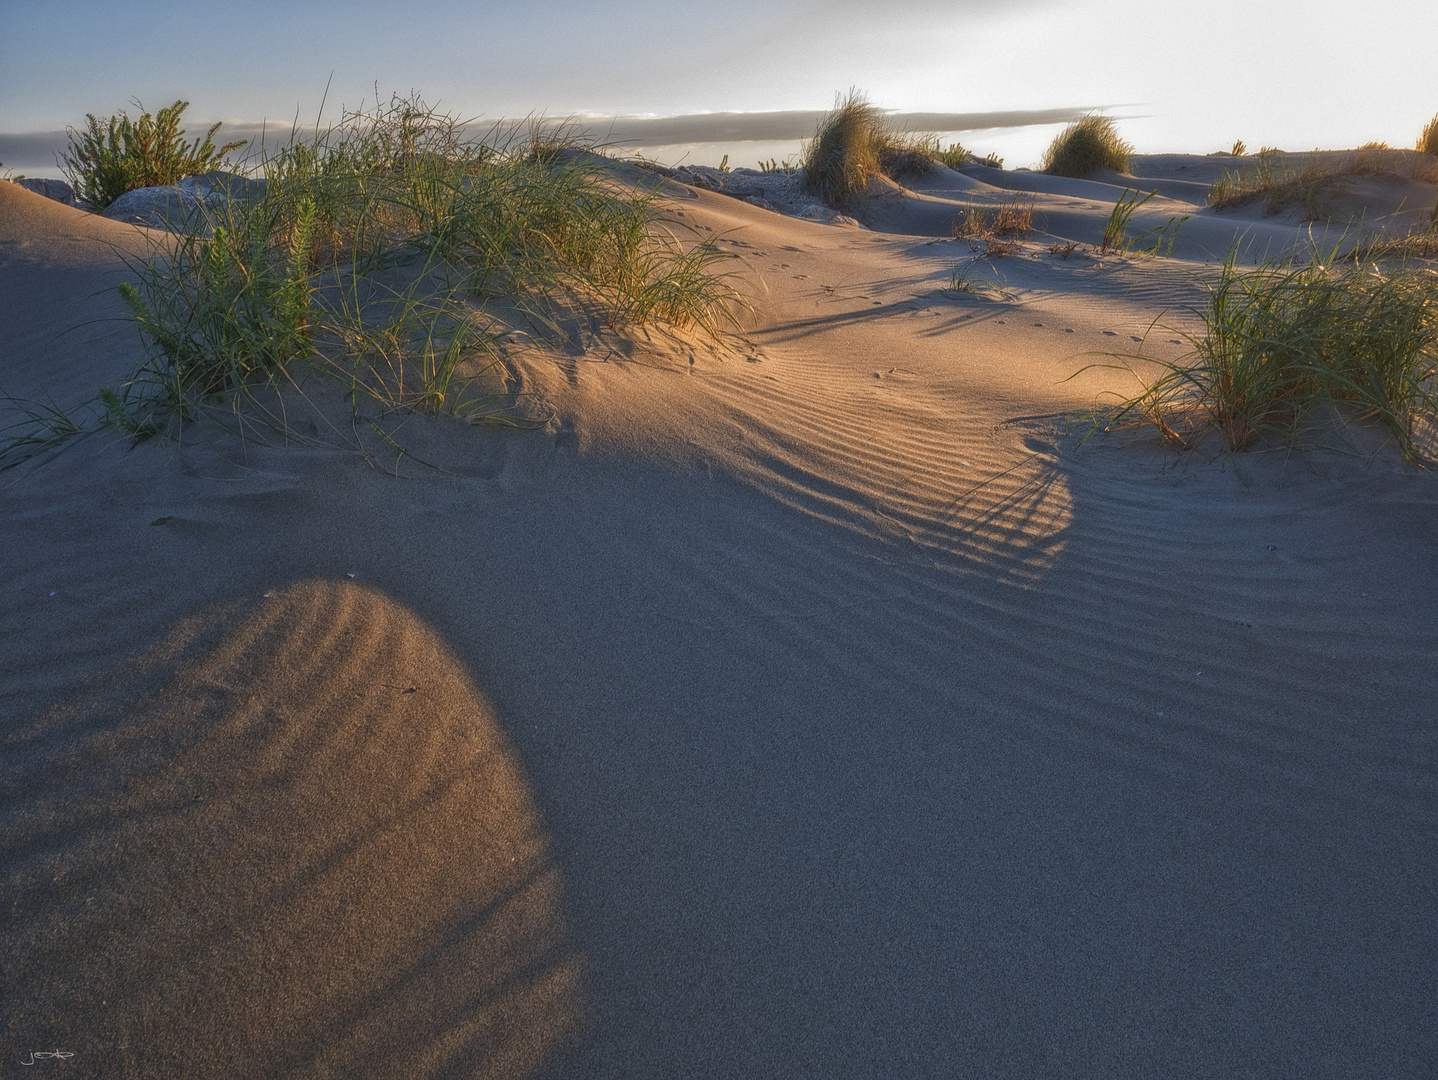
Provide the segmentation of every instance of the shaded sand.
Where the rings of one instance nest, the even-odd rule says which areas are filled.
[[[1435,642],[1438,486],[1389,451],[1175,457],[1145,439],[1090,438],[1066,417],[1128,383],[1085,352],[1171,346],[1153,319],[1181,322],[1209,258],[1245,229],[1285,246],[1304,242],[1300,225],[1199,212],[1171,261],[1009,258],[995,264],[1011,302],[943,291],[963,245],[945,240],[951,190],[998,194],[976,171],[871,208],[871,230],[795,221],[714,193],[675,189],[677,209],[741,256],[754,312],[730,349],[613,343],[602,354],[519,356],[515,376],[557,414],[547,429],[522,435],[417,419],[403,433],[436,470],[405,463],[398,478],[342,449],[289,449],[87,440],[47,464],[0,473],[0,694],[4,694],[5,1061],[60,1047],[74,1075],[225,1075],[391,1074],[558,1077],[1425,1076],[1438,1052],[1435,737],[1429,662]],[[113,234],[0,185],[0,283],[23,303],[0,312],[0,386],[78,390],[121,376],[136,350],[119,335],[75,351],[33,330],[69,317],[77,289],[31,270],[57,229],[77,234],[74,279],[107,272]],[[1102,231],[1109,194],[1043,190],[1048,234],[1089,243]]]
[[[194,616],[154,649],[33,720],[5,731],[3,781],[6,924],[3,955],[10,1048],[71,1051],[68,1071],[94,1076],[431,1075],[509,1076],[532,1069],[576,1022],[578,965],[565,949],[555,869],[509,744],[453,657],[413,615],[361,585],[311,581]]]

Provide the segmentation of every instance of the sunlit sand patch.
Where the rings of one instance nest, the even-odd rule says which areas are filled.
[[[1072,520],[1072,500],[1054,449],[1038,438],[1020,442],[1017,431],[963,423],[943,407],[924,403],[922,380],[898,369],[878,376],[914,385],[899,403],[859,396],[818,365],[770,357],[767,362],[805,387],[804,395],[788,394],[771,382],[742,372],[714,381],[723,383],[722,397],[750,435],[750,450],[739,463],[753,483],[806,512],[873,535],[894,539],[932,559],[1017,584],[1038,581],[1063,553],[1065,532]]]

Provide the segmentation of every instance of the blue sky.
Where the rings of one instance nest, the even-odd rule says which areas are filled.
[[[237,0],[215,5],[170,0],[5,0],[5,32],[0,38],[0,133],[47,131],[119,110],[136,97],[152,108],[185,97],[195,126],[202,120],[312,120],[332,74],[329,112],[374,93],[415,90],[459,113],[495,117],[533,113],[648,114],[824,108],[839,91],[856,85],[884,108],[953,112],[1107,106],[1140,151],[1209,151],[1242,139],[1294,149],[1349,146],[1374,139],[1409,146],[1438,106],[1432,58],[1438,51],[1438,4],[1430,0],[1372,0],[1362,5],[1331,0],[1208,0],[1201,4],[1163,0],[867,0],[772,0],[489,3],[451,0]],[[1006,153],[1012,166],[1036,158],[1051,129],[981,133],[965,143]]]

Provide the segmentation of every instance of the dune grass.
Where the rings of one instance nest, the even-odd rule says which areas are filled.
[[[1026,197],[1020,193],[1004,193],[995,204],[968,204],[958,213],[951,226],[951,233],[955,238],[984,240],[996,237],[1020,237],[1028,233],[1033,227],[1035,196],[1031,194]]]
[[[944,159],[945,151],[941,148],[937,135],[927,135],[889,130],[881,133],[881,143],[878,156],[880,170],[884,175],[896,180],[909,176],[924,176],[932,174]]]
[[[1004,301],[1011,301],[1013,296],[993,281],[981,275],[979,263],[987,261],[986,257],[970,259],[967,263],[956,263],[952,269],[947,290],[953,292],[981,296],[992,296]]]
[[[1119,137],[1114,120],[1108,117],[1091,114],[1067,126],[1053,141],[1045,153],[1041,166],[1044,172],[1055,175],[1084,179],[1100,169],[1122,173],[1128,170],[1134,147]]]
[[[1438,183],[1438,164],[1411,160],[1411,156],[1380,143],[1368,143],[1353,153],[1323,157],[1311,155],[1287,155],[1272,147],[1262,148],[1251,166],[1241,170],[1222,172],[1211,185],[1208,200],[1210,205],[1218,209],[1230,209],[1262,201],[1268,214],[1275,214],[1297,207],[1303,221],[1325,221],[1337,218],[1336,200],[1343,192],[1347,181],[1355,177],[1388,175]]]
[[[1301,165],[1285,163],[1281,151],[1263,147],[1252,166],[1242,171],[1221,173],[1211,185],[1208,198],[1209,204],[1217,209],[1231,209],[1264,200],[1268,214],[1277,214],[1293,206],[1300,207],[1303,221],[1325,220],[1331,213],[1329,198],[1334,182],[1342,171],[1334,164],[1308,160]]]
[[[1123,255],[1133,251],[1151,256],[1170,255],[1180,229],[1192,215],[1174,215],[1163,224],[1152,227],[1138,236],[1130,236],[1129,230],[1136,211],[1158,194],[1156,190],[1146,194],[1125,188],[1115,204],[1106,222],[1099,252]],[[1141,246],[1151,240],[1148,247]]]
[[[1421,131],[1416,147],[1419,152],[1438,158],[1438,115],[1435,115]]]
[[[1000,195],[998,202],[991,204],[969,203],[957,214],[951,225],[951,234],[956,238],[965,240],[972,251],[979,252],[985,259],[995,259],[1021,252],[1024,246],[1024,239],[1033,226],[1035,196],[1016,193]]]
[[[189,103],[179,99],[153,116],[135,102],[142,115],[132,120],[124,110],[101,121],[89,113],[85,132],[69,129],[69,146],[61,155],[62,171],[80,200],[101,211],[129,191],[148,186],[166,186],[226,165],[227,155],[245,146],[244,139],[216,147],[212,139],[222,124],[212,124],[204,138],[187,143],[180,121]]]
[[[932,174],[940,163],[957,169],[973,157],[958,142],[943,148],[937,135],[896,130],[883,113],[858,90],[851,89],[846,95],[836,97],[835,108],[821,119],[814,135],[801,149],[804,188],[835,209],[847,209],[879,175],[895,179]]]
[[[655,324],[719,337],[732,321],[737,295],[718,265],[729,256],[667,214],[657,192],[617,182],[605,160],[587,152],[572,133],[494,128],[474,139],[454,117],[431,110],[416,95],[347,114],[335,128],[289,142],[257,163],[265,184],[253,198],[229,198],[178,233],[156,235],[148,252],[128,260],[133,279],[119,289],[146,349],[146,360],[125,384],[103,390],[94,405],[105,422],[134,437],[173,432],[202,414],[224,413],[287,438],[294,436],[275,391],[299,387],[315,374],[337,383],[370,421],[397,411],[449,412],[475,423],[519,423],[514,397],[496,389],[496,372],[515,333],[581,346],[574,334]],[[0,452],[33,448],[13,433]],[[43,417],[56,433],[70,430]]]
[[[801,152],[804,188],[832,207],[843,208],[865,189],[871,180],[880,175],[880,153],[885,145],[886,125],[882,113],[856,90],[851,89],[847,96],[836,100],[835,108],[820,120],[814,136],[804,146]]]
[[[1273,261],[1245,271],[1232,252],[1208,287],[1207,304],[1198,313],[1204,332],[1183,334],[1190,351],[1177,362],[1134,356],[1159,369],[1157,377],[1135,374],[1144,389],[1095,418],[1104,430],[1152,424],[1171,445],[1188,449],[1214,431],[1231,452],[1272,441],[1290,445],[1315,445],[1328,430],[1325,419],[1376,420],[1389,430],[1407,461],[1423,457],[1416,435],[1438,422],[1438,399],[1432,382],[1438,374],[1438,271],[1412,262],[1338,259],[1334,250],[1304,260]]]

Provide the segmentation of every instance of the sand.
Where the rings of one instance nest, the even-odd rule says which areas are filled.
[[[1177,349],[1153,319],[1182,324],[1200,272],[1241,232],[1269,247],[1300,242],[1301,223],[1200,210],[1167,158],[1152,164],[1165,189],[1143,214],[1194,213],[1170,261],[1050,256],[1048,242],[1095,242],[1124,177],[1085,182],[971,168],[874,201],[865,227],[820,225],[674,184],[676,206],[739,255],[751,303],[743,341],[523,357],[519,375],[556,418],[539,432],[492,431],[434,417],[404,429],[434,468],[369,461],[349,449],[89,439],[48,462],[0,472],[0,839],[4,1065],[77,1076],[886,1077],[1421,1077],[1438,1054],[1436,715],[1429,676],[1438,606],[1438,484],[1374,439],[1366,453],[1172,454],[1148,438],[1093,436],[1071,418],[1128,376],[1086,366],[1090,350]],[[142,234],[0,183],[0,388],[70,404],[126,377],[139,351],[109,286]],[[1000,188],[1034,191],[1045,233],[996,266],[1011,300],[944,292],[963,242],[944,240],[958,198],[997,198]]]

